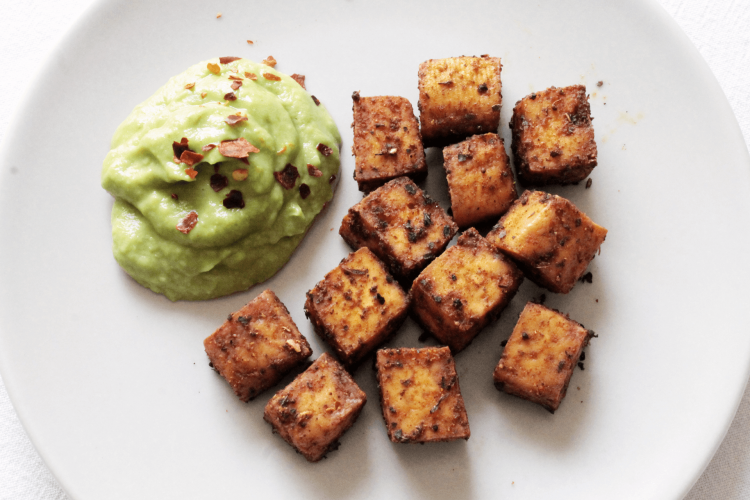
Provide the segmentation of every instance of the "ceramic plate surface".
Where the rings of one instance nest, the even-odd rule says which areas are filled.
[[[683,34],[660,7],[649,1],[417,2],[206,0],[170,0],[161,2],[101,1],[81,20],[48,61],[34,65],[39,73],[0,151],[0,367],[17,412],[42,457],[73,499],[338,498],[477,498],[678,499],[685,495],[723,438],[739,402],[750,369],[748,233],[750,161],[732,112],[713,76]],[[424,59],[480,54],[502,57],[503,103],[500,132],[510,150],[509,118],[516,100],[549,86],[588,85],[599,153],[592,186],[554,187],[610,232],[591,268],[593,284],[579,284],[568,296],[547,293],[547,305],[560,309],[600,334],[586,351],[585,371],[576,369],[567,396],[556,414],[494,390],[491,373],[524,303],[544,292],[527,280],[504,314],[455,359],[473,433],[468,441],[418,446],[392,444],[385,435],[371,363],[361,366],[354,377],[370,398],[361,416],[327,460],[310,465],[277,436],[261,418],[272,390],[245,405],[209,367],[202,342],[228,315],[269,286],[285,302],[318,357],[325,349],[303,314],[304,294],[349,252],[337,231],[344,213],[361,198],[353,179],[351,95],[402,95],[417,105],[417,67]],[[173,76],[198,61],[218,56],[241,56],[260,61],[272,53],[282,72],[306,74],[308,87],[329,109],[343,134],[342,179],[336,196],[287,266],[265,285],[220,300],[173,303],[137,285],[121,271],[111,256],[110,222],[111,197],[99,187],[100,168],[115,129],[133,108]],[[449,199],[439,151],[430,149],[426,190],[447,208]],[[418,347],[419,330],[410,320],[389,345]]]

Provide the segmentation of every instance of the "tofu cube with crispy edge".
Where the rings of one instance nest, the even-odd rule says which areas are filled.
[[[324,353],[304,372],[299,375],[285,388],[274,395],[265,407],[264,420],[272,426],[274,432],[278,434],[309,461],[316,462],[323,458],[327,452],[337,449],[339,439],[355,422],[366,402],[366,395],[357,385],[346,370],[329,353]]]
[[[503,214],[518,197],[508,156],[505,150],[503,139],[493,133],[474,136],[462,142],[443,149],[444,165],[446,172],[454,221],[462,228],[473,226],[491,220],[495,220]]]
[[[376,361],[377,379],[380,392],[383,415],[390,440],[396,443],[418,443],[448,441],[459,439],[469,439],[470,431],[468,419],[463,399],[461,395],[453,358],[448,347],[431,347],[427,348],[410,348],[382,349],[377,352]]]
[[[307,294],[305,313],[312,323],[317,334],[333,347],[340,360],[351,369],[368,354],[385,341],[402,325],[408,314],[409,302],[407,295],[390,275],[383,264],[368,248],[364,247],[352,253],[346,258]]]
[[[427,267],[415,280],[410,293],[412,297],[412,314],[415,320],[442,343],[449,346],[454,354],[464,349],[483,328],[497,317],[515,295],[523,280],[523,274],[513,263],[471,227],[459,237],[456,244],[447,250]]]
[[[288,372],[311,356],[312,351],[306,339],[299,331],[285,306],[271,290],[266,290],[238,311],[229,315],[228,319],[214,333],[204,340],[204,347],[214,369],[227,380],[239,398],[246,402],[277,383]]]
[[[457,142],[467,137],[488,132],[497,132],[499,126],[500,112],[502,102],[501,73],[502,66],[499,58],[485,56],[477,57],[462,56],[453,58],[428,60],[420,64],[418,73],[419,102],[421,133],[425,147],[442,146]]]
[[[527,185],[562,184],[576,183],[586,178],[597,164],[597,149],[595,141],[589,102],[585,86],[576,85],[563,88],[552,87],[542,92],[531,94],[516,103],[510,124],[512,132],[512,149],[516,171],[522,184]]]
[[[525,275],[536,284],[556,293],[568,293],[584,273],[589,263],[595,256],[607,234],[607,230],[596,224],[565,198],[538,191],[525,191],[487,235],[487,240],[517,262]]]
[[[339,233],[354,250],[366,246],[378,257],[385,262],[394,275],[405,282],[409,282],[430,262],[444,250],[459,228],[439,205],[424,194],[412,180],[406,177],[402,177],[389,182],[371,193],[350,209],[343,220]]]
[[[368,192],[395,178],[406,175],[416,180],[421,180],[427,175],[427,169],[418,121],[414,115],[412,106],[406,98],[393,96],[361,97],[356,91],[353,95],[353,134],[354,138],[352,150],[355,157],[355,165],[354,178],[358,184],[360,191]]]
[[[595,334],[567,316],[539,304],[529,302],[523,310],[494,372],[494,384],[499,390],[539,404],[552,413],[556,411],[565,395],[571,376],[584,348]]]

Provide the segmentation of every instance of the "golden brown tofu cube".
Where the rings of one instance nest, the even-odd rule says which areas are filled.
[[[353,95],[353,132],[354,140],[352,150],[355,156],[355,165],[354,178],[357,182],[360,191],[368,192],[395,178],[406,175],[416,180],[423,179],[427,173],[427,169],[418,121],[414,115],[412,106],[406,98],[393,96],[361,97],[356,91]]]
[[[369,353],[385,341],[402,325],[408,314],[409,302],[407,295],[387,271],[384,265],[368,248],[364,247],[352,253],[346,258],[307,294],[305,313],[311,321],[317,334],[334,348],[339,358],[350,370]]]
[[[522,272],[514,264],[477,232],[473,227],[458,237],[457,244],[447,250],[427,267],[415,280],[410,292],[413,301],[412,314],[418,323],[455,353],[464,349],[483,328],[496,318],[514,296],[523,280]]]
[[[418,73],[419,83],[419,96],[418,107],[420,111],[421,133],[425,147],[442,146],[457,142],[467,137],[488,132],[497,132],[499,124],[502,100],[501,87],[501,62],[499,58],[485,56],[477,57],[462,56],[453,58],[428,60],[420,64]]]
[[[393,443],[419,443],[447,441],[470,438],[470,429],[463,399],[461,395],[453,358],[448,347],[382,349],[377,352],[376,361],[377,378],[380,390],[382,410],[388,434]]]
[[[282,438],[309,461],[316,462],[323,458],[328,451],[335,450],[342,435],[353,425],[366,402],[366,394],[361,390],[343,367],[328,353],[324,353],[304,372],[295,378],[287,387],[275,394],[265,407],[264,418]]]
[[[271,290],[266,290],[237,312],[230,314],[226,322],[204,341],[204,347],[214,369],[229,382],[234,391],[241,400],[247,402],[261,392],[277,383],[283,376],[310,356],[312,351],[306,339],[299,331],[285,306]]]
[[[526,276],[540,286],[557,293],[568,293],[584,273],[589,263],[595,256],[606,236],[608,230],[596,224],[567,199],[539,191],[525,191],[487,236],[488,241],[515,260]]]
[[[542,405],[553,414],[558,407],[565,395],[571,376],[584,348],[594,333],[566,316],[541,305],[529,302],[524,308],[494,372],[494,382],[497,389]]]
[[[531,94],[516,103],[510,125],[512,132],[512,150],[517,174],[521,183],[526,185],[567,184],[578,182],[586,178],[597,164],[597,149],[595,141],[589,102],[585,86],[576,85],[563,88],[552,87],[542,92]]]
[[[359,203],[352,207],[344,218],[339,232],[346,242],[354,249],[366,247],[387,264],[393,274],[405,282],[409,282],[431,261],[444,250],[459,228],[437,203],[428,198],[410,178],[402,177],[389,182],[368,195]]]
[[[503,214],[518,197],[508,156],[505,150],[503,139],[493,133],[474,136],[462,142],[443,149],[444,162],[449,190],[454,221],[462,228],[473,226],[491,220],[495,220]]]

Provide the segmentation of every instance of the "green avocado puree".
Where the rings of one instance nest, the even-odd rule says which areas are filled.
[[[293,79],[268,66],[241,59],[222,64],[217,58],[199,63],[176,76],[133,111],[117,129],[102,170],[102,186],[115,197],[112,213],[113,254],[119,265],[139,283],[174,300],[204,300],[240,291],[273,276],[288,260],[314,220],[333,195],[332,178],[338,174],[340,135],[329,113]],[[260,151],[248,153],[247,162],[221,154],[220,143],[243,138]],[[189,150],[204,157],[192,166],[175,157],[174,142],[179,143],[186,137]],[[186,232],[177,228],[194,210],[198,221]],[[294,172],[288,165],[295,166],[299,176],[274,176],[274,172]],[[241,192],[241,203],[226,202],[231,191],[235,201]],[[247,118],[231,126],[231,115]],[[232,82],[242,83],[234,90]]]

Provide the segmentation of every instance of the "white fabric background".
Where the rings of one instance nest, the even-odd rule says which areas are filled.
[[[746,142],[750,146],[750,0],[658,0],[675,19],[705,58],[721,85],[736,115]],[[28,76],[22,68],[31,62],[42,62],[51,49],[94,0],[30,0],[22,1],[0,0],[0,70],[4,76],[0,80],[0,140],[6,130],[19,98],[15,90]],[[0,500],[64,500],[68,498],[47,469],[27,437],[9,400],[4,384],[0,381]],[[726,438],[703,474],[685,500],[723,499],[727,500],[750,499],[750,388],[746,390],[737,414]]]

